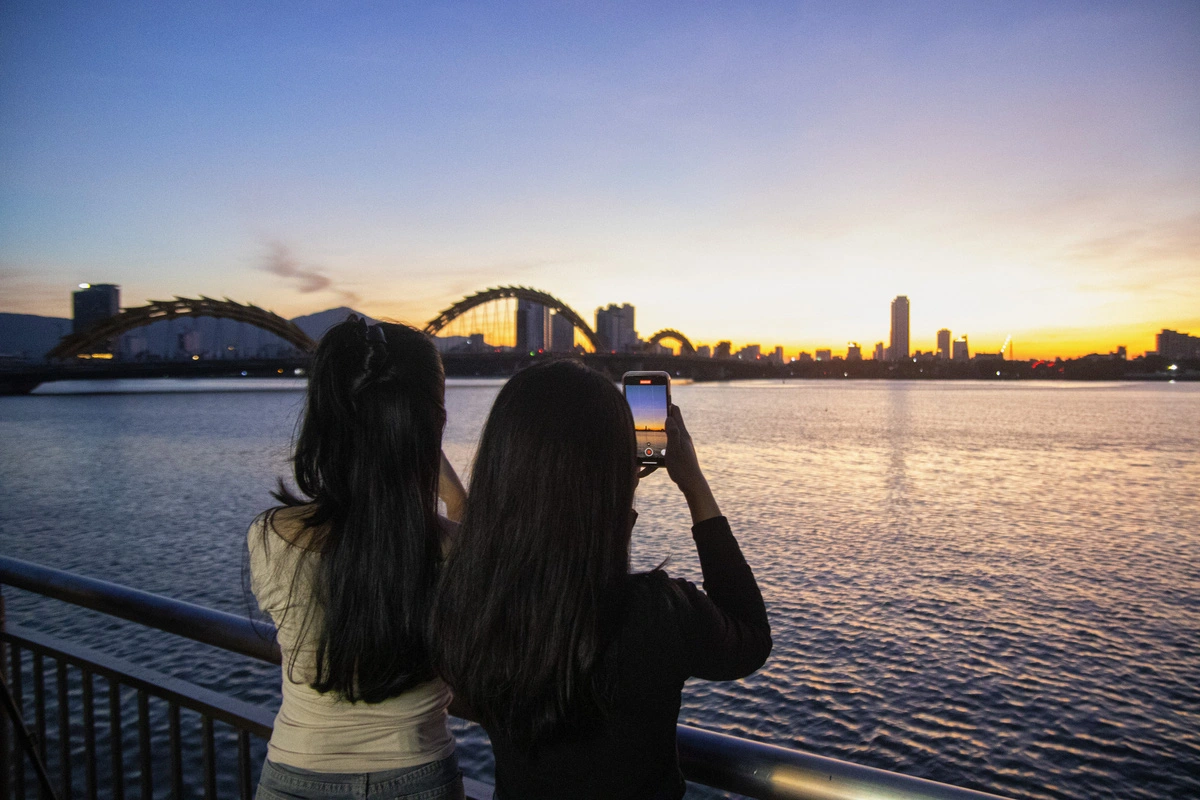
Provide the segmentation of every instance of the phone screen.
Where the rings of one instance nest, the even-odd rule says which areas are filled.
[[[669,394],[669,377],[665,373],[643,374],[629,373],[623,378],[624,392],[633,416],[639,464],[664,464],[667,442],[665,424],[668,412]]]

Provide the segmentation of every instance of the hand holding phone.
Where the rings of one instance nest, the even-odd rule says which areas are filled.
[[[706,478],[700,468],[692,439],[685,425],[679,408],[671,404],[666,425],[668,440],[666,463],[668,474],[684,495],[693,519],[693,524],[722,515]]]

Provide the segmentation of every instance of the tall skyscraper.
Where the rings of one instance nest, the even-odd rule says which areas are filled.
[[[894,361],[906,361],[909,357],[909,325],[910,309],[908,297],[902,295],[895,298],[891,305],[891,330],[889,352],[889,360]]]
[[[883,361],[885,357],[885,348],[883,342],[876,342],[874,349],[874,353],[873,357],[875,361]]]
[[[968,337],[964,335],[953,341],[953,360],[958,361],[969,361]]]
[[[73,293],[73,312],[72,333],[78,333],[89,328],[98,321],[115,316],[120,313],[119,300],[119,286],[110,284],[79,284],[79,290]]]
[[[861,346],[856,342],[848,343],[846,361],[861,361],[862,359]]]
[[[551,329],[550,350],[554,352],[572,352],[574,345],[574,326],[567,317],[560,313],[554,313],[551,317]]]
[[[605,308],[597,308],[596,313],[596,331],[603,339],[607,341],[611,350],[619,353],[634,350],[639,342],[634,322],[635,308],[629,304],[619,305],[611,304]]]
[[[950,359],[951,355],[951,330],[942,328],[937,332],[937,350],[939,359],[946,360]]]
[[[516,333],[516,347],[517,351],[534,352],[545,349],[549,338],[548,331],[550,317],[548,308],[539,304],[518,298],[517,308]]]

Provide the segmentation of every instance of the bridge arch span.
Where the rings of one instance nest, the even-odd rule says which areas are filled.
[[[271,312],[251,304],[241,304],[228,299],[218,300],[202,296],[198,298],[177,298],[169,301],[151,301],[148,305],[124,310],[119,314],[101,321],[84,331],[67,335],[46,355],[54,359],[68,359],[95,351],[112,339],[127,332],[159,321],[185,317],[206,316],[248,323],[276,335],[303,352],[313,352],[318,344],[294,323]]]
[[[568,319],[574,327],[585,336],[596,352],[604,352],[608,350],[607,342],[576,312],[560,300],[546,292],[524,286],[504,286],[491,288],[465,297],[444,310],[424,327],[424,332],[430,335],[435,335],[460,316],[474,308],[498,300],[514,298],[531,302],[553,309]]]
[[[663,329],[654,334],[648,341],[649,346],[658,344],[665,339],[674,340],[680,344],[681,351],[680,355],[694,355],[696,351],[694,346],[683,334],[676,330],[672,329]]]

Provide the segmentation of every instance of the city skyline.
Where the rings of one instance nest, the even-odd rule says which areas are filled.
[[[788,353],[889,340],[886,306],[897,294],[911,296],[911,350],[934,351],[938,329],[968,333],[973,351],[996,352],[1011,335],[1018,357],[1072,357],[1126,346],[1131,354],[1153,350],[1160,329],[1200,332],[1200,30],[1200,6],[1182,2],[1024,4],[923,2],[901,8],[765,3],[749,7],[609,8],[316,6],[276,13],[232,4],[50,8],[18,0],[0,7],[0,311],[70,317],[69,287],[85,281],[120,284],[129,304],[176,295],[229,297],[292,317],[346,304],[372,315],[420,324],[472,290],[507,283],[543,287],[583,314],[614,303],[637,306],[641,333],[677,328],[697,343],[783,345]]]
[[[486,314],[494,323],[490,333],[461,326],[462,317],[439,331],[438,336],[453,339],[478,339],[479,344],[522,350],[553,352],[568,352],[587,341],[564,315],[551,307],[527,300],[517,300],[510,310],[512,318]],[[909,320],[911,305],[907,295],[898,295],[890,303],[889,332],[886,342],[877,342],[869,358],[879,361],[899,361],[922,355],[935,355],[952,360],[966,359],[968,333],[957,334],[951,346],[949,329],[941,328],[935,334],[935,346],[923,349],[912,344]],[[792,350],[782,345],[759,342],[737,342],[727,339],[706,342],[689,336],[690,343],[704,355],[715,354],[717,344],[723,344],[727,355],[751,359],[767,358],[783,362],[814,357],[818,361],[835,357],[861,361],[863,347],[856,341],[849,341],[839,348],[826,343],[805,349]],[[73,313],[65,317],[54,317],[71,322],[73,331],[78,332],[99,319],[142,304],[119,302],[121,286],[107,283],[81,283],[71,291]],[[611,303],[595,309],[592,329],[608,341],[614,352],[634,352],[649,344],[652,334],[636,331],[636,305]],[[1122,344],[1077,355],[1093,355],[1120,352],[1122,358],[1160,352],[1163,334],[1169,334],[1192,338],[1187,331],[1178,332],[1165,327],[1149,335],[1155,346],[1140,352]],[[1012,359],[1014,343],[1010,334],[999,347],[976,346],[972,352],[1003,356]],[[1034,360],[1060,357],[1022,354],[1021,360]],[[424,321],[404,321],[418,328],[424,327]],[[311,314],[326,313],[335,309],[327,307]],[[673,335],[677,328],[661,331]],[[354,313],[363,313],[361,308],[353,308]],[[679,354],[679,346],[669,346]]]

